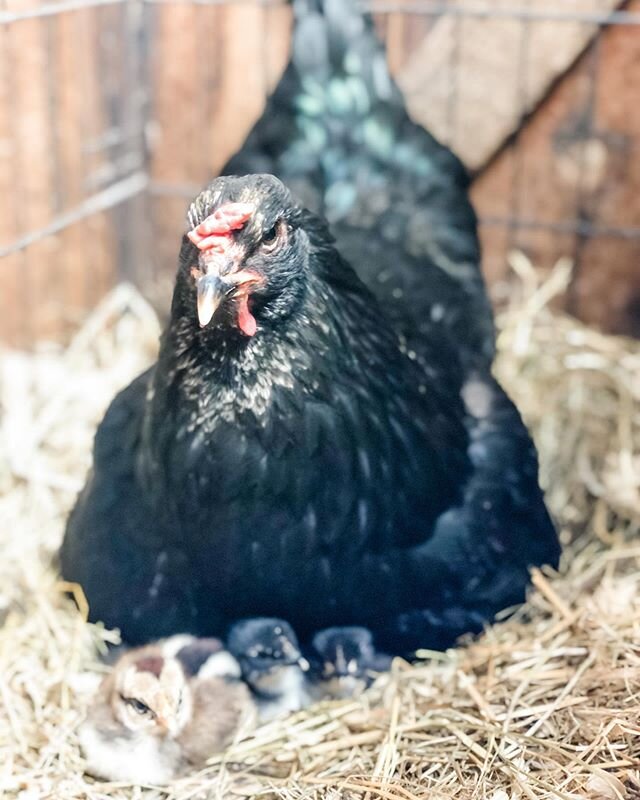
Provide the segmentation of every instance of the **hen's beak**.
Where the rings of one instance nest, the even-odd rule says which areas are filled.
[[[201,327],[206,327],[210,322],[218,309],[225,299],[232,296],[246,299],[251,287],[261,282],[261,277],[253,271],[242,269],[241,265],[233,261],[227,261],[222,265],[216,259],[200,262],[199,268],[193,268],[192,273],[196,281],[198,319]]]
[[[235,288],[234,284],[222,279],[218,274],[205,274],[197,280],[197,307],[199,322],[201,327],[207,326],[222,302],[227,296],[233,292]]]

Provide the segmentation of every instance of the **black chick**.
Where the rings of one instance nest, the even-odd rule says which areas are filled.
[[[190,208],[190,239],[183,240],[170,318],[157,363],[115,399],[96,435],[93,469],[69,521],[61,555],[64,576],[83,585],[94,618],[120,628],[128,641],[143,641],[181,631],[218,636],[234,619],[267,615],[287,618],[305,640],[324,627],[360,624],[372,629],[378,645],[392,654],[449,646],[461,633],[478,630],[500,610],[524,600],[530,565],[558,563],[558,541],[538,486],[536,452],[516,409],[490,375],[494,326],[480,271],[475,219],[466,194],[467,178],[455,156],[409,120],[368,19],[356,11],[353,0],[297,0],[293,60],[261,119],[229,170],[276,170],[304,200],[297,200],[273,177],[259,175],[215,180]],[[304,206],[311,205],[331,219],[336,242],[323,220]]]
[[[319,632],[314,636],[311,644],[310,671],[308,679],[314,699],[330,698],[341,699],[356,696],[370,686],[377,674],[388,671],[392,662],[391,657],[376,650],[371,632],[366,628],[357,626],[330,628]]]
[[[230,628],[227,644],[229,651],[239,663],[242,677],[251,690],[258,708],[258,714],[261,721],[266,721],[285,713],[303,709],[310,701],[306,686],[305,672],[309,666],[301,653],[297,638],[291,626],[284,620],[273,618],[256,618],[239,621]]]

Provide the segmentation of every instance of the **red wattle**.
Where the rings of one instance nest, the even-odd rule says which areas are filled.
[[[257,323],[254,317],[250,312],[248,306],[248,297],[245,294],[237,299],[238,307],[238,325],[244,334],[250,337],[254,336],[257,330]]]

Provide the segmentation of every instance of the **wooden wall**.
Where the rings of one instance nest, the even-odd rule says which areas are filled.
[[[123,278],[134,279],[160,307],[166,307],[186,206],[191,198],[237,148],[262,109],[267,91],[277,80],[288,58],[290,9],[250,2],[212,5],[177,2],[141,5],[137,0],[0,25],[0,183],[4,204],[0,218],[0,251],[99,195],[109,205],[112,188],[132,197],[0,259],[0,340],[26,347],[41,339],[66,337],[109,286]],[[404,91],[411,114],[457,148],[476,175],[472,194],[481,218],[487,275],[493,282],[505,279],[507,250],[520,246],[544,269],[562,254],[577,258],[576,278],[565,303],[573,312],[612,331],[640,333],[640,157],[640,119],[633,91],[640,83],[640,27],[611,27],[593,44],[597,28],[586,22],[525,22],[499,15],[491,19],[393,13],[376,20],[387,44],[390,64]],[[565,12],[605,11],[619,4],[612,0],[564,0]],[[528,0],[527,9],[558,9],[547,0]],[[38,0],[12,0],[11,9],[30,9]],[[495,0],[496,11],[519,5],[511,0]],[[463,6],[467,0],[449,0],[452,6]],[[640,0],[626,6],[640,12]]]
[[[118,229],[123,210],[87,212],[73,225],[64,216],[76,217],[88,200],[98,195],[97,208],[109,204],[109,190],[142,167],[141,159],[131,160],[132,143],[118,138],[127,121],[127,52],[128,23],[125,6],[114,5],[33,19],[20,19],[0,26],[0,251],[59,222],[60,231],[7,254],[0,261],[0,338],[13,345],[28,346],[41,339],[66,337],[114,282],[121,253]],[[17,0],[3,7],[17,16],[38,7],[36,0]]]
[[[477,177],[473,192],[474,203],[485,218],[514,218],[522,224],[513,226],[487,225],[483,228],[486,273],[492,282],[505,276],[505,251],[514,246],[527,252],[536,264],[546,268],[563,254],[576,258],[574,277],[565,300],[566,307],[581,318],[606,330],[640,336],[640,106],[637,99],[640,82],[640,27],[616,26],[606,30],[557,84],[517,135]],[[640,0],[634,0],[626,9],[640,13]],[[550,227],[526,226],[527,220]]]

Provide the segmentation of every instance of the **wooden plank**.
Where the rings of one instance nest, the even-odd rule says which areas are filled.
[[[487,17],[442,16],[398,76],[399,83],[405,94],[408,108],[413,117],[454,150],[470,168],[476,170],[486,164],[520,123],[521,117],[537,106],[555,80],[565,72],[587,45],[597,30],[594,25],[578,22],[538,21],[525,22],[505,16],[491,16],[492,12],[514,7],[513,0],[492,0]],[[568,14],[593,11],[603,14],[619,5],[619,0],[563,0],[562,11]],[[529,0],[525,7],[531,11],[556,10],[549,0]],[[451,0],[451,4],[463,9],[468,0]]]
[[[636,91],[640,85],[640,31],[633,28],[617,27],[607,30],[602,42],[595,94],[593,126],[586,143],[590,150],[580,213],[587,221],[603,228],[619,228],[634,229],[640,234],[640,108]],[[640,337],[640,238],[625,240],[615,237],[603,236],[587,240],[581,250],[577,272],[569,299],[569,308],[584,320],[613,332],[630,334]],[[628,10],[640,12],[640,1],[628,5]]]
[[[79,35],[84,28],[82,24],[86,11],[81,14],[63,14],[53,20],[55,35],[55,61],[51,66],[53,77],[50,87],[53,92],[52,102],[55,106],[55,132],[56,152],[51,155],[57,159],[57,171],[56,190],[60,205],[57,211],[74,207],[84,198],[83,128],[82,123],[85,104],[92,101],[83,90],[83,80],[87,70],[86,47],[88,43]],[[61,305],[58,311],[60,329],[59,334],[63,335],[69,323],[77,322],[88,305],[87,288],[91,280],[93,269],[87,246],[87,233],[84,222],[70,227],[60,233],[57,238],[59,254],[56,264],[58,275],[57,283],[60,287]],[[98,252],[101,243],[96,242]]]
[[[267,96],[274,83],[274,73],[280,74],[284,68],[288,55],[288,36],[283,36],[282,20],[286,19],[282,9],[274,8],[269,12],[257,5],[228,6],[224,9],[220,42],[222,51],[215,111],[216,148],[212,164],[212,173],[216,173],[238,148],[257,119],[262,114]],[[273,15],[271,28],[267,28],[267,14]],[[265,38],[265,30],[271,31],[272,35]],[[246,56],[252,52],[252,59]]]
[[[54,181],[52,153],[53,144],[47,78],[47,27],[49,20],[33,19],[9,25],[7,35],[9,78],[9,88],[13,110],[14,164],[14,186],[10,195],[18,207],[17,224],[20,235],[47,225],[53,214],[53,197]],[[55,267],[57,244],[52,238],[28,247],[21,258],[20,269],[21,291],[14,297],[21,319],[20,343],[31,344],[40,336],[47,337],[55,332],[55,309],[58,303],[59,291]],[[23,10],[37,4],[37,0],[21,0],[15,4],[15,10]]]
[[[428,31],[433,27],[434,19],[431,15],[420,13],[412,13],[405,11],[390,11],[384,14],[379,14],[374,17],[377,30],[384,43],[391,72],[395,76],[399,74],[410,60],[423,41]],[[402,0],[398,0],[397,5],[402,7]]]
[[[77,77],[82,95],[85,99],[83,111],[78,121],[81,129],[84,167],[84,190],[87,194],[104,187],[95,183],[95,176],[111,165],[117,152],[130,148],[129,141],[118,147],[96,145],[112,127],[113,121],[108,114],[109,102],[105,92],[105,85],[115,73],[119,79],[119,93],[128,91],[128,84],[121,70],[119,54],[125,45],[119,33],[122,28],[123,9],[119,7],[103,7],[85,14],[78,19],[79,35],[83,43],[82,74]],[[122,234],[116,229],[114,211],[94,214],[82,224],[85,235],[85,246],[90,246],[86,265],[90,270],[90,279],[85,289],[86,307],[80,311],[85,313],[116,283],[119,273],[117,238]]]
[[[198,180],[198,148],[194,144],[194,136],[198,141],[201,103],[203,99],[204,88],[194,77],[198,72],[198,62],[204,58],[215,58],[217,43],[212,40],[208,54],[198,53],[196,36],[200,8],[190,4],[173,4],[154,8],[156,34],[153,46],[153,61],[152,66],[154,107],[153,112],[153,139],[154,153],[152,165],[154,179],[172,183]]]
[[[178,4],[154,7],[154,36],[152,63],[152,94],[151,125],[153,133],[152,178],[164,184],[201,184],[217,171],[241,144],[248,131],[262,112],[267,93],[282,73],[288,57],[290,10],[284,7],[265,7],[254,4],[223,5],[217,6]]]
[[[598,51],[592,47],[565,76],[520,133],[516,141],[508,146],[473,184],[473,200],[481,216],[523,219],[570,228],[578,219],[587,229],[640,231],[640,112],[635,91],[640,82],[640,36],[635,28],[614,25],[603,32]],[[640,335],[640,239],[606,234],[582,237],[576,234],[519,228],[511,233],[503,227],[483,226],[482,233],[485,268],[490,282],[501,282],[507,275],[506,254],[511,247],[522,248],[541,269],[549,268],[562,254],[577,258],[577,263],[573,281],[564,306],[587,322],[613,332]],[[640,0],[633,0],[628,10],[640,11]]]
[[[16,160],[16,144],[11,90],[9,60],[9,26],[1,26],[0,31],[0,194],[5,200],[0,220],[0,244],[5,245],[12,241],[18,234],[18,211],[15,182],[17,177]],[[22,326],[22,316],[19,300],[23,292],[22,279],[22,257],[18,254],[11,254],[0,261],[0,340],[12,343],[17,343]]]
[[[72,209],[94,191],[86,179],[91,157],[85,152],[87,140],[104,131],[104,116],[100,89],[105,78],[97,68],[97,50],[91,41],[90,28],[96,10],[84,10],[43,19],[16,22],[2,27],[2,64],[0,109],[0,137],[6,157],[0,169],[0,184],[8,204],[0,226],[0,241],[6,246],[21,236],[43,228],[57,215]],[[0,293],[4,299],[0,321],[0,339],[16,346],[31,347],[41,340],[66,338],[106,289],[106,274],[114,272],[113,232],[104,213],[85,220],[3,259],[0,274]],[[17,10],[29,8],[36,0],[22,0]],[[99,35],[108,37],[109,31],[103,27]]]

